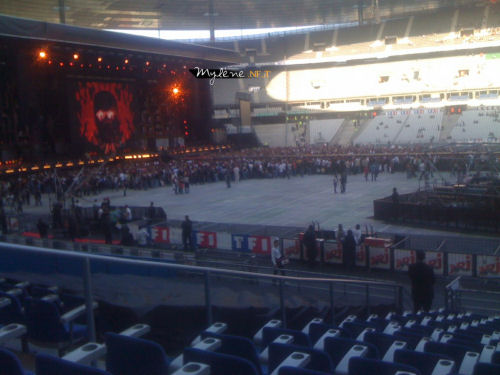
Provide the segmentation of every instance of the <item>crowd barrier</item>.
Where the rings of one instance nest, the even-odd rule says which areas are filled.
[[[284,255],[293,260],[306,260],[306,256],[300,236],[296,238],[283,238],[271,236],[262,236],[242,234],[234,234],[226,232],[214,232],[199,230],[192,230],[192,243],[196,248],[228,250],[270,256],[273,240],[278,239]],[[445,276],[457,276],[461,275],[473,277],[500,278],[500,255],[482,254],[469,252],[435,251],[440,246],[434,246],[426,250],[426,263],[433,267],[435,274]],[[371,269],[378,269],[407,272],[409,264],[415,263],[417,249],[405,248],[397,248],[390,239],[367,237],[362,245],[357,247],[355,265]],[[330,264],[343,264],[343,250],[342,243],[335,240],[317,239],[318,256],[315,261]],[[153,230],[153,239],[156,244],[171,245],[178,245],[182,244],[181,228],[165,226],[155,226]],[[409,241],[401,241],[406,245],[410,243]]]

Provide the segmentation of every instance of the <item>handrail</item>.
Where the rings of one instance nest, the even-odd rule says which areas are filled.
[[[70,251],[49,249],[33,246],[29,246],[18,244],[12,244],[1,242],[0,247],[9,248],[18,251],[22,251],[63,256],[70,258],[90,259],[110,261],[116,263],[132,264],[156,267],[191,271],[206,272],[239,276],[254,277],[259,277],[271,279],[294,281],[325,282],[329,283],[334,282],[340,282],[352,284],[371,285],[379,285],[395,287],[398,283],[374,281],[345,279],[341,278],[311,278],[288,276],[266,274],[243,271],[230,270],[207,267],[185,265],[170,263],[125,258],[107,255],[101,255],[82,253],[77,253]]]
[[[445,287],[446,290],[451,289],[453,290],[458,289],[458,288],[460,284],[460,280],[462,277],[461,275],[457,277],[448,284]]]
[[[406,235],[403,239],[392,245],[392,248],[395,248],[402,243],[409,239],[408,235],[407,237]]]
[[[440,251],[442,247],[446,244],[446,238],[445,241],[444,239],[436,249],[435,251]]]

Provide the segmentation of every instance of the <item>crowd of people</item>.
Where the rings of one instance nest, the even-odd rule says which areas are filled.
[[[357,146],[316,146],[281,148],[268,148],[246,149],[221,153],[211,153],[195,156],[186,156],[169,159],[165,157],[143,160],[119,160],[84,169],[79,168],[42,171],[30,174],[5,175],[0,181],[0,207],[22,212],[23,205],[42,205],[42,194],[55,194],[55,200],[71,197],[78,197],[83,200],[107,190],[121,190],[125,196],[128,189],[143,190],[169,185],[176,194],[189,193],[191,185],[225,181],[228,187],[241,180],[261,178],[288,178],[316,174],[326,174],[333,175],[333,185],[335,193],[340,187],[340,193],[346,192],[348,175],[363,174],[367,182],[376,182],[379,175],[383,173],[405,172],[408,178],[428,179],[437,170],[446,170],[457,176],[457,181],[464,178],[466,171],[482,164],[489,164],[499,165],[499,159],[493,159],[485,153],[458,154],[452,147],[434,152],[418,145],[405,148],[398,146],[391,147]]]

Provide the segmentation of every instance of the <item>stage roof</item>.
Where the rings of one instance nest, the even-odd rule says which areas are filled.
[[[2,0],[0,4],[0,14],[39,20],[54,23],[63,23],[79,26],[103,29],[161,29],[170,30],[209,29],[209,15],[213,14],[215,29],[236,29],[323,25],[358,22],[358,11],[360,3],[363,10],[363,17],[365,21],[385,19],[399,17],[440,8],[467,5],[493,3],[497,0],[84,0]],[[209,3],[213,3],[213,9],[209,9]]]
[[[157,55],[215,62],[224,64],[240,62],[241,57],[233,51],[210,47],[144,37],[93,29],[22,19],[0,15],[0,36],[23,38],[48,42],[56,42],[74,44],[82,46],[108,48],[128,51],[150,55]]]

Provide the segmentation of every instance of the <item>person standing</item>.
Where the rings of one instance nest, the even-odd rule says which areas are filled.
[[[228,166],[225,173],[225,179],[227,188],[230,188],[231,186],[231,174],[230,169]]]
[[[357,246],[359,246],[361,242],[361,236],[362,234],[359,223],[355,227],[355,229],[353,231],[353,235]]]
[[[310,225],[305,233],[304,232],[303,243],[305,248],[308,261],[310,267],[314,267],[315,262],[317,255],[316,240],[316,236],[314,230],[314,226]]]
[[[396,187],[394,187],[393,190],[393,192],[391,196],[392,204],[392,215],[394,220],[397,220],[399,217],[399,194],[397,191]]]
[[[49,228],[47,224],[42,218],[39,218],[37,225],[38,230],[39,232],[40,238],[47,238],[48,234],[48,230]]]
[[[184,220],[181,225],[182,233],[182,240],[183,246],[185,251],[192,250],[193,246],[192,245],[192,221],[190,220],[188,215],[186,215]],[[188,241],[189,243],[189,248],[188,245]]]
[[[434,295],[434,291],[435,277],[433,268],[425,263],[425,252],[419,249],[416,254],[416,263],[410,265],[409,267],[408,274],[411,281],[413,305],[414,309],[414,314],[421,310],[428,312],[431,307]]]
[[[146,226],[142,225],[137,233],[137,244],[140,246],[144,247],[148,245],[150,237]]]
[[[339,180],[337,174],[334,174],[333,180],[334,192],[336,195],[337,193],[337,188]]]
[[[349,229],[345,238],[342,243],[343,257],[344,264],[346,268],[351,269],[355,265],[356,243],[352,230]]]
[[[341,192],[343,195],[346,191],[347,177],[347,171],[344,170],[341,174],[340,182],[341,184]]]
[[[271,250],[271,259],[273,266],[273,274],[276,275],[279,273],[284,276],[285,275],[284,268],[284,261],[285,259],[282,254],[279,245],[279,240],[275,239],[273,243],[273,246]],[[275,284],[277,280],[273,279],[273,284]]]

